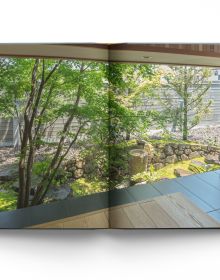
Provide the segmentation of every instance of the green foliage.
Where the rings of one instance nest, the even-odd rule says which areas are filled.
[[[49,165],[50,165],[51,161],[50,159],[45,159],[45,160],[37,162],[34,163],[33,168],[33,175],[35,175],[41,177],[45,174],[48,169]],[[59,168],[56,173],[56,175],[52,181],[52,185],[58,187],[66,182],[69,177],[71,177],[71,174],[64,169],[63,168]]]
[[[149,169],[149,171],[146,171],[133,175],[131,178],[132,183],[135,183],[146,182],[146,183],[155,181],[159,179],[157,172],[155,172],[155,170],[152,164]]]
[[[39,161],[34,163],[33,168],[33,174],[40,176],[44,176],[43,175],[47,170],[51,162],[51,160],[47,159],[48,160]]]
[[[129,137],[130,134],[134,134],[141,135],[145,133],[147,129],[151,126],[153,122],[156,118],[158,125],[161,121],[159,117],[160,113],[154,110],[142,110],[138,108],[144,98],[150,102],[155,94],[154,91],[159,83],[160,77],[156,68],[152,65],[130,64],[123,64],[111,63],[108,67],[109,95],[109,104],[108,102],[109,110],[109,139],[111,143],[116,143]]]
[[[16,209],[17,195],[13,192],[12,191],[2,192],[0,190],[0,212],[3,211],[7,211]]]
[[[173,124],[173,128],[174,132],[178,127],[182,132],[183,136],[183,140],[187,140],[189,131],[199,123],[202,118],[210,112],[210,106],[212,102],[211,100],[206,101],[204,97],[205,97],[211,85],[211,83],[209,79],[211,75],[210,69],[205,67],[177,66],[169,66],[164,69],[164,72],[161,86],[163,95],[158,97],[159,100],[164,109],[163,114],[165,118]]]
[[[73,191],[74,195],[78,196],[82,196],[91,194],[108,190],[108,186],[107,182],[97,181],[99,180],[94,181],[90,181],[86,179],[83,178],[75,180],[71,185],[70,185]]]

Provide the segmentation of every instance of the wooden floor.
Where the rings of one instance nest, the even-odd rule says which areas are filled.
[[[205,212],[216,219],[220,222],[220,170],[216,171],[208,172],[200,174],[195,174],[191,176],[184,177],[168,180],[159,181],[154,183],[141,184],[128,188],[124,191],[123,196],[129,195],[133,201],[148,199],[158,196],[170,194],[178,192],[182,193],[184,195],[192,202],[198,207]]]
[[[106,228],[110,227],[111,228],[207,228],[220,227],[220,223],[219,223],[207,214],[202,211],[185,197],[183,194],[179,193],[172,194],[156,197],[150,200],[135,202],[110,208],[110,210],[106,209],[101,210],[56,221],[45,224],[33,226],[35,228]]]

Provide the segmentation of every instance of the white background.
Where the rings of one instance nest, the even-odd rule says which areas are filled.
[[[124,279],[211,279],[218,278],[219,274],[220,244],[220,230],[173,230],[94,231],[5,231],[1,230],[0,235],[0,279],[29,279],[33,280],[38,279]],[[36,1],[26,0],[9,0],[0,2],[0,43],[15,42],[127,42],[220,42],[219,29],[220,1],[216,0],[203,1],[189,0],[180,1],[146,0],[123,1],[105,0],[82,0],[76,1],[72,0],[52,1],[40,0]]]

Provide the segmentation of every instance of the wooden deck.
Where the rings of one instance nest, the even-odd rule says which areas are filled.
[[[177,193],[158,197],[149,200],[143,201],[118,206],[93,212],[63,219],[49,223],[34,226],[34,228],[42,228],[46,229],[53,228],[114,228],[123,228],[127,229],[136,228],[209,228],[220,227],[220,223],[216,221],[207,214],[202,211],[191,202],[181,193]]]

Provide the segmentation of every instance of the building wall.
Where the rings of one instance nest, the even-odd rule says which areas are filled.
[[[8,146],[12,146],[13,144],[13,120],[11,119],[5,120],[7,119],[0,119],[0,147]]]
[[[210,107],[210,113],[205,116],[199,124],[199,126],[216,125],[220,125],[220,69],[213,69],[213,74],[210,79],[212,83],[210,88],[207,93],[204,99],[204,100],[208,100],[207,101],[211,99],[213,101]],[[163,108],[157,98],[151,100],[150,104],[148,98],[143,98],[142,103],[142,104],[136,107],[136,109],[143,110],[154,110],[161,111],[164,109]],[[181,98],[177,96],[174,92],[170,92],[171,95],[175,104],[176,104],[180,103],[181,99]],[[161,92],[161,99],[163,99],[162,94]]]

